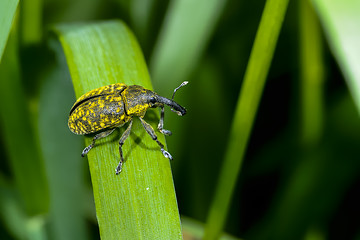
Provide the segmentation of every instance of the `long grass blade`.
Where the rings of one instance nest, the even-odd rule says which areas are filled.
[[[23,44],[33,44],[38,43],[42,40],[43,23],[43,18],[42,20],[43,14],[42,15],[43,7],[43,0],[25,0],[21,2],[21,19],[20,17],[21,40]]]
[[[359,68],[360,56],[360,31],[359,27],[360,21],[360,17],[359,13],[360,9],[360,1],[354,0],[343,1],[337,0],[330,1],[322,0],[312,0],[326,34],[327,39],[337,61],[342,71],[349,89],[360,114],[360,72]]]
[[[232,195],[241,166],[244,155],[260,100],[265,83],[266,78],[271,62],[288,3],[288,0],[267,0],[265,7],[255,40],[244,78],[244,82],[239,96],[228,142],[228,146],[225,154],[224,163],[221,170],[218,184],[216,190],[215,197],[212,203],[208,217],[206,226],[204,239],[217,239],[220,235],[225,222]]]
[[[176,0],[171,2],[161,31],[151,59],[151,71],[155,86],[165,91],[180,82],[184,81],[187,76],[191,73],[205,48],[225,4],[226,0],[201,0],[197,1],[187,0]]]
[[[322,136],[323,124],[323,114],[324,110],[323,95],[324,71],[323,50],[321,34],[319,23],[309,1],[305,0],[303,1],[299,1],[300,31],[300,47],[301,81],[302,108],[301,106],[302,126],[302,143],[307,146],[310,146],[316,144]]]
[[[4,0],[0,1],[0,64],[1,62],[2,56],[4,51],[7,40],[9,36],[11,27],[13,22],[15,18],[17,6],[18,6],[19,0]]]
[[[100,229],[101,239],[181,239],[181,232],[180,223],[169,160],[162,155],[157,144],[148,136],[138,120],[134,119],[133,130],[123,147],[125,161],[121,175],[115,176],[115,168],[120,160],[118,146],[119,135],[125,130],[117,131],[109,137],[97,142],[96,147],[89,152],[88,156],[95,201],[97,217]],[[73,24],[56,26],[56,31],[63,47],[77,98],[86,92],[101,86],[119,82],[142,85],[147,88],[151,88],[151,83],[143,56],[135,38],[129,29],[121,21],[109,21],[89,24]],[[159,120],[159,113],[154,111],[148,111],[148,122],[153,124]],[[159,140],[164,143],[164,137],[158,133]],[[92,138],[86,138],[86,145],[90,144]]]
[[[0,122],[5,148],[10,161],[9,163],[18,190],[22,199],[26,212],[29,216],[41,214],[48,211],[48,192],[44,166],[38,146],[31,119],[30,118],[30,113],[24,87],[21,81],[18,53],[17,37],[15,30],[11,34],[4,53],[4,58],[0,65],[0,88],[2,92],[0,95]]]
[[[86,190],[84,182],[85,163],[78,153],[81,151],[83,144],[83,139],[79,138],[70,132],[66,124],[68,118],[69,110],[73,103],[74,95],[73,87],[61,46],[57,40],[53,39],[49,41],[57,57],[56,63],[47,68],[43,77],[43,84],[40,90],[38,124],[38,128],[40,143],[46,167],[49,189],[51,203],[48,215],[49,235],[51,239],[58,240],[66,240],[70,239],[83,240],[88,239],[86,221],[84,215],[84,205],[88,205],[87,202],[93,202],[93,199],[85,199]]]

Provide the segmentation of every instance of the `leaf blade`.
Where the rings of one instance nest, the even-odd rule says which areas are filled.
[[[197,1],[187,0],[177,0],[171,2],[162,28],[150,62],[150,67],[155,86],[160,88],[161,92],[185,80],[195,67],[210,38],[222,11],[227,1],[223,0],[219,1],[213,0],[210,1],[206,0]]]
[[[215,196],[211,205],[207,220],[205,231],[204,239],[217,239],[221,233],[223,227],[225,223],[232,196],[238,175],[241,169],[243,160],[261,97],[276,46],[277,41],[282,24],[287,8],[289,0],[267,0],[265,6],[248,63],[233,119],[229,138],[224,158],[224,162],[220,172],[220,176],[216,190]]]
[[[13,22],[15,17],[16,11],[19,1],[20,0],[4,0],[0,1],[0,63],[2,58],[2,57],[5,47],[7,41],[10,33],[11,26]]]
[[[358,110],[360,113],[360,72],[358,66],[360,59],[360,49],[359,45],[360,37],[360,32],[358,26],[360,22],[360,18],[358,13],[360,10],[360,2],[355,0],[346,1],[346,3],[336,0],[330,1],[314,0],[313,3],[317,12],[323,27],[324,27],[327,39],[337,61],[342,71],[350,92],[356,104]]]
[[[179,217],[169,161],[163,157],[156,144],[145,132],[138,120],[134,122],[132,132],[123,147],[125,159],[121,175],[115,176],[115,168],[119,160],[118,143],[119,135],[115,135],[107,139],[103,139],[97,142],[96,147],[89,152],[88,156],[94,193],[95,202],[101,237],[105,239],[114,239],[118,238],[131,239],[181,239],[181,233]],[[61,25],[56,28],[65,53],[77,97],[90,90],[98,87],[118,82],[123,82],[129,85],[138,84],[151,89],[151,84],[144,59],[135,38],[129,29],[121,21],[110,21],[90,24],[68,25]],[[159,140],[164,143],[164,137],[158,134]],[[90,143],[91,139],[87,137],[86,144]]]

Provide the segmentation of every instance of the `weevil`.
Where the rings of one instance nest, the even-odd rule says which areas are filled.
[[[171,160],[172,158],[171,154],[164,150],[164,145],[159,141],[155,132],[151,125],[143,119],[148,109],[160,107],[161,109],[160,120],[157,127],[160,132],[165,135],[172,135],[171,131],[167,130],[163,128],[164,122],[164,105],[170,106],[172,111],[181,116],[186,115],[186,109],[173,100],[177,90],[189,82],[183,82],[180,86],[175,89],[171,99],[163,97],[150,90],[138,85],[127,85],[123,83],[118,83],[105,86],[92,90],[82,96],[75,102],[70,111],[68,123],[69,128],[74,134],[82,135],[95,134],[90,145],[83,150],[81,154],[83,158],[95,145],[96,140],[109,136],[115,129],[123,126],[124,124],[129,123],[126,129],[120,137],[119,144],[120,161],[115,170],[117,175],[121,172],[124,160],[122,148],[125,141],[129,136],[131,131],[133,121],[133,117],[138,117],[146,131],[159,146],[161,151],[165,157]]]

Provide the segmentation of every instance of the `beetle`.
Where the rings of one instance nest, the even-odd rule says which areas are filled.
[[[83,157],[94,147],[96,140],[109,136],[116,128],[121,127],[126,123],[130,123],[120,138],[119,143],[120,162],[115,170],[117,175],[121,172],[124,159],[122,149],[123,144],[130,134],[134,117],[138,117],[147,133],[156,141],[165,157],[172,160],[171,154],[164,150],[164,146],[157,138],[157,136],[152,126],[143,119],[148,108],[154,108],[161,107],[160,121],[157,127],[160,132],[165,135],[172,135],[171,131],[167,130],[163,128],[164,122],[164,105],[170,106],[172,111],[181,116],[186,115],[186,109],[173,100],[176,91],[189,82],[185,81],[178,87],[174,91],[171,99],[163,97],[150,90],[138,85],[127,85],[123,83],[118,83],[105,86],[92,90],[84,94],[75,102],[70,111],[68,125],[70,131],[78,135],[82,135],[95,134],[90,145],[83,150],[81,156]]]

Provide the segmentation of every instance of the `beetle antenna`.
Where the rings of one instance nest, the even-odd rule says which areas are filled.
[[[182,87],[188,84],[188,81],[185,81],[181,83],[180,86],[179,85],[176,89],[175,87],[171,100],[173,100],[175,95],[176,91]],[[175,110],[176,109],[171,108],[171,112],[172,111],[178,114],[179,116],[179,111]],[[181,113],[180,115],[182,115]]]
[[[182,87],[188,84],[188,81],[185,81],[181,83],[181,85],[174,89],[174,91],[171,99],[173,100],[175,95],[176,91]]]

